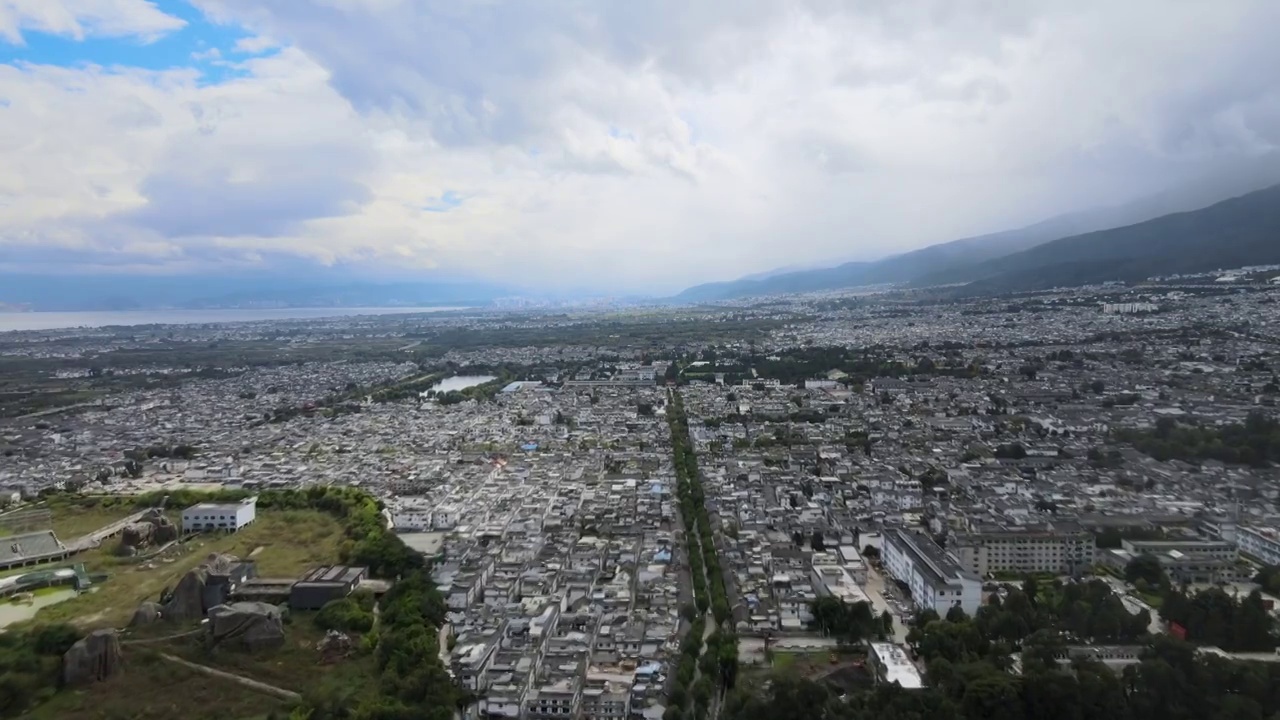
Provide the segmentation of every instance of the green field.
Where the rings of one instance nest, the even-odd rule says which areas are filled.
[[[127,653],[125,672],[111,680],[82,689],[62,691],[24,716],[33,720],[170,720],[177,718],[196,720],[263,720],[275,713],[280,717],[287,717],[288,703],[273,697],[251,691],[232,682],[206,676],[184,667],[160,659],[152,651],[134,650]]]
[[[293,612],[285,628],[286,641],[284,646],[276,650],[250,654],[241,652],[210,650],[204,647],[198,638],[184,638],[157,645],[156,649],[190,661],[304,694],[336,680],[340,682],[354,678],[368,678],[377,674],[372,655],[353,652],[349,658],[330,664],[323,663],[317,645],[326,634],[314,625],[315,612]],[[354,640],[358,651],[360,639],[355,636]]]

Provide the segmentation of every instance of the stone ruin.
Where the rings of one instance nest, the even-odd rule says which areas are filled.
[[[285,637],[281,610],[277,606],[259,602],[236,602],[217,606],[209,610],[208,637],[210,646],[216,648],[224,647],[252,651],[271,650],[284,645]]]
[[[121,646],[116,632],[113,628],[94,631],[78,641],[64,654],[62,672],[64,684],[68,686],[82,686],[105,680],[120,673],[122,669]]]
[[[143,549],[160,546],[177,539],[179,535],[178,527],[165,516],[161,508],[151,508],[136,522],[126,525],[121,534],[119,554],[126,556],[133,556]]]

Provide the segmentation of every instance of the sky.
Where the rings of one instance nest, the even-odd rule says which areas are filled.
[[[896,0],[439,0],[0,0],[0,271],[207,274],[319,268],[356,277],[469,277],[540,287],[574,287],[606,292],[664,292],[778,267],[870,259],[938,242],[1030,223],[1059,213],[1131,200],[1216,169],[1280,150],[1280,3],[1273,0]]]

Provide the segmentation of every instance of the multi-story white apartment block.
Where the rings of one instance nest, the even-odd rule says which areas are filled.
[[[896,528],[885,532],[882,543],[882,558],[886,569],[890,575],[908,586],[914,604],[921,609],[932,609],[944,616],[953,606],[958,606],[968,614],[973,616],[981,605],[981,582],[978,576],[964,569],[931,539],[926,536]]]
[[[979,528],[955,535],[950,545],[961,567],[982,577],[992,573],[1047,573],[1072,574],[1088,570],[1097,560],[1096,537],[1073,521],[1022,527]]]
[[[1280,531],[1272,527],[1250,526],[1239,526],[1236,531],[1236,538],[1239,551],[1248,555],[1268,565],[1280,565]]]
[[[581,717],[585,720],[627,720],[630,714],[631,704],[631,684],[628,677],[620,676],[613,678],[589,675],[581,694]]]

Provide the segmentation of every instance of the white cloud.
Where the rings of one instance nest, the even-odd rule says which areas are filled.
[[[0,39],[19,45],[24,43],[22,34],[24,30],[69,36],[81,41],[89,36],[110,37],[134,37],[149,41],[184,27],[186,23],[182,19],[164,13],[148,0],[0,0]]]
[[[278,47],[279,43],[268,37],[260,35],[242,38],[236,41],[233,48],[236,53],[255,55]]]
[[[284,253],[326,262],[465,271],[504,279],[660,290],[797,262],[869,257],[1152,191],[1207,166],[1280,148],[1280,81],[1260,69],[1280,66],[1280,48],[1268,38],[1280,7],[1264,0],[1212,3],[1017,2],[1008,9],[977,2],[848,3],[750,0],[728,3],[515,3],[399,0],[198,0],[215,21],[241,24],[253,35],[235,48],[250,55],[280,44],[282,52],[236,65],[245,77],[203,85],[195,73],[0,66],[0,125],[18,130],[0,139],[0,193],[22,201],[0,204],[0,243],[62,247],[172,263],[251,261]],[[438,202],[447,192],[462,202],[442,213]]]

